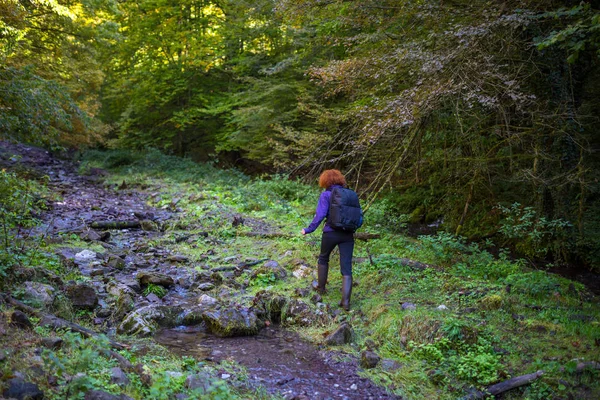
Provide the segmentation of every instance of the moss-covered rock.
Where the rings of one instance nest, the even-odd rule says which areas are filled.
[[[255,335],[259,329],[258,319],[255,313],[251,309],[244,307],[223,307],[204,311],[202,317],[210,331],[214,334],[221,337],[244,336]]]

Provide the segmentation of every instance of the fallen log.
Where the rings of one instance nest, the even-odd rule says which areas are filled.
[[[21,311],[34,316],[40,319],[41,323],[52,326],[55,329],[65,328],[83,335],[86,337],[98,337],[101,335],[82,326],[50,314],[39,311],[9,296],[5,296],[5,301],[17,309]],[[109,344],[114,348],[119,350],[128,348],[127,346],[109,339]]]
[[[294,234],[279,232],[238,232],[237,235],[239,236],[250,237],[273,238],[291,238],[299,236]],[[364,240],[379,239],[381,234],[368,233],[362,232],[354,233],[354,238],[358,240]]]
[[[543,375],[544,371],[540,370],[534,373],[520,376],[512,378],[500,383],[489,386],[485,391],[477,391],[466,396],[461,399],[466,400],[482,399],[491,396],[495,396],[499,394],[513,389],[522,386],[526,385],[531,383]]]
[[[212,268],[211,271],[217,271],[215,272],[224,271],[242,271],[248,268],[249,267],[257,265],[264,262],[268,260],[269,259],[260,259],[262,260],[257,260],[249,262],[244,262],[240,263],[235,266],[228,266]]]
[[[423,270],[429,268],[438,268],[434,265],[428,264],[413,260],[412,260],[405,258],[401,258],[397,261],[401,264],[399,265],[407,266],[413,269],[419,270]]]
[[[94,229],[135,229],[141,227],[141,221],[95,221],[90,224],[90,227]]]
[[[593,369],[600,370],[600,362],[592,361],[589,361],[585,362],[579,362],[576,367],[576,372],[580,373],[587,369]]]

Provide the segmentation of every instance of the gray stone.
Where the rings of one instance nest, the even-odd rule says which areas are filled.
[[[110,379],[112,383],[116,384],[121,387],[129,385],[130,381],[126,374],[125,373],[121,368],[115,367],[111,369],[111,375]]]
[[[94,230],[88,229],[80,234],[80,238],[85,241],[99,241],[102,237],[96,232]]]
[[[46,306],[50,306],[53,302],[56,296],[55,292],[55,288],[50,285],[38,282],[33,282],[29,281],[24,283],[25,284],[24,295],[24,300],[41,305]]]
[[[7,388],[3,392],[3,396],[9,399],[26,400],[40,400],[44,399],[44,393],[39,389],[37,385],[26,381],[21,378],[12,378],[7,383]]]
[[[153,284],[162,286],[168,288],[174,285],[174,281],[173,278],[167,275],[155,272],[139,272],[137,275],[137,279],[142,286],[146,286],[149,284]]]
[[[63,341],[61,338],[55,337],[45,337],[47,338],[42,338],[41,343],[44,347],[51,349],[59,349],[62,345]]]
[[[406,302],[401,305],[402,310],[414,310],[416,309],[416,305],[414,303]]]
[[[205,294],[202,294],[198,299],[198,305],[200,306],[207,307],[216,306],[219,302],[214,298]]]
[[[161,303],[162,301],[157,295],[153,293],[149,293],[146,297],[146,299],[152,303]]]
[[[306,326],[310,325],[314,322],[315,316],[314,312],[310,305],[303,301],[299,299],[291,299],[287,304],[282,314],[285,318],[281,321],[285,324],[290,325],[295,325]]]
[[[437,310],[441,310],[441,311],[449,309],[448,308],[448,307],[442,304],[443,305],[439,305],[437,308]]]
[[[174,306],[148,305],[135,310],[128,314],[117,329],[118,333],[143,336],[149,336],[155,333],[158,327],[173,327],[177,325],[179,315],[184,311],[180,306]]]
[[[354,332],[352,328],[349,324],[344,322],[332,333],[325,339],[325,344],[333,346],[343,345],[352,341],[354,336]]]
[[[380,356],[375,353],[375,352],[368,350],[361,352],[361,358],[360,363],[361,367],[367,369],[375,368],[381,359]]]
[[[210,390],[212,381],[211,376],[207,373],[201,372],[201,373],[190,375],[186,378],[185,387],[190,390],[197,392],[199,394],[205,394]]]
[[[16,326],[25,329],[30,329],[34,327],[28,318],[27,315],[20,311],[14,311],[11,315],[11,323]]]
[[[86,309],[90,310],[95,308],[98,304],[98,297],[94,288],[91,286],[84,284],[78,284],[74,285],[71,285],[66,288],[65,291],[66,296],[70,299],[74,308],[79,309]]]
[[[212,283],[210,282],[206,282],[204,283],[200,283],[197,287],[198,290],[203,291],[207,291],[211,290],[216,286]]]
[[[120,270],[124,269],[126,265],[124,260],[120,257],[117,255],[111,254],[108,256],[107,265],[109,267]]]
[[[97,258],[97,254],[94,252],[86,249],[75,254],[75,261],[78,262],[88,262],[92,260]]]
[[[85,393],[84,400],[133,400],[132,398],[123,394],[117,396],[103,391],[97,390],[91,390]]]
[[[402,366],[399,362],[398,362],[394,360],[390,359],[383,359],[380,364],[381,369],[388,372],[393,372],[403,367]]]
[[[258,320],[256,314],[248,308],[242,307],[237,308],[231,307],[223,307],[215,309],[207,310],[203,312],[202,317],[208,328],[214,334],[223,337],[242,336],[255,335],[258,331]]]

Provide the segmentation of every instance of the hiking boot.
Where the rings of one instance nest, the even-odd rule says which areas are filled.
[[[350,307],[350,301],[352,289],[352,276],[342,276],[342,299],[339,304],[345,311],[349,311]]]
[[[321,294],[327,293],[326,292],[326,286],[328,274],[328,269],[329,269],[328,265],[323,265],[319,264],[317,274],[318,278],[318,282],[313,281],[312,285],[314,290]]]

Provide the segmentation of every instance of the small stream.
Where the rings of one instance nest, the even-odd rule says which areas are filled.
[[[282,395],[286,398],[309,399],[394,399],[399,397],[388,394],[383,388],[375,386],[367,379],[357,375],[357,361],[351,357],[347,357],[339,353],[324,351],[301,339],[297,334],[273,325],[262,329],[258,335],[241,337],[223,338],[208,334],[200,327],[182,327],[162,330],[157,333],[155,340],[178,354],[194,357],[198,359],[218,363],[224,360],[233,360],[247,368],[249,382],[254,385],[264,385],[269,393]]]

